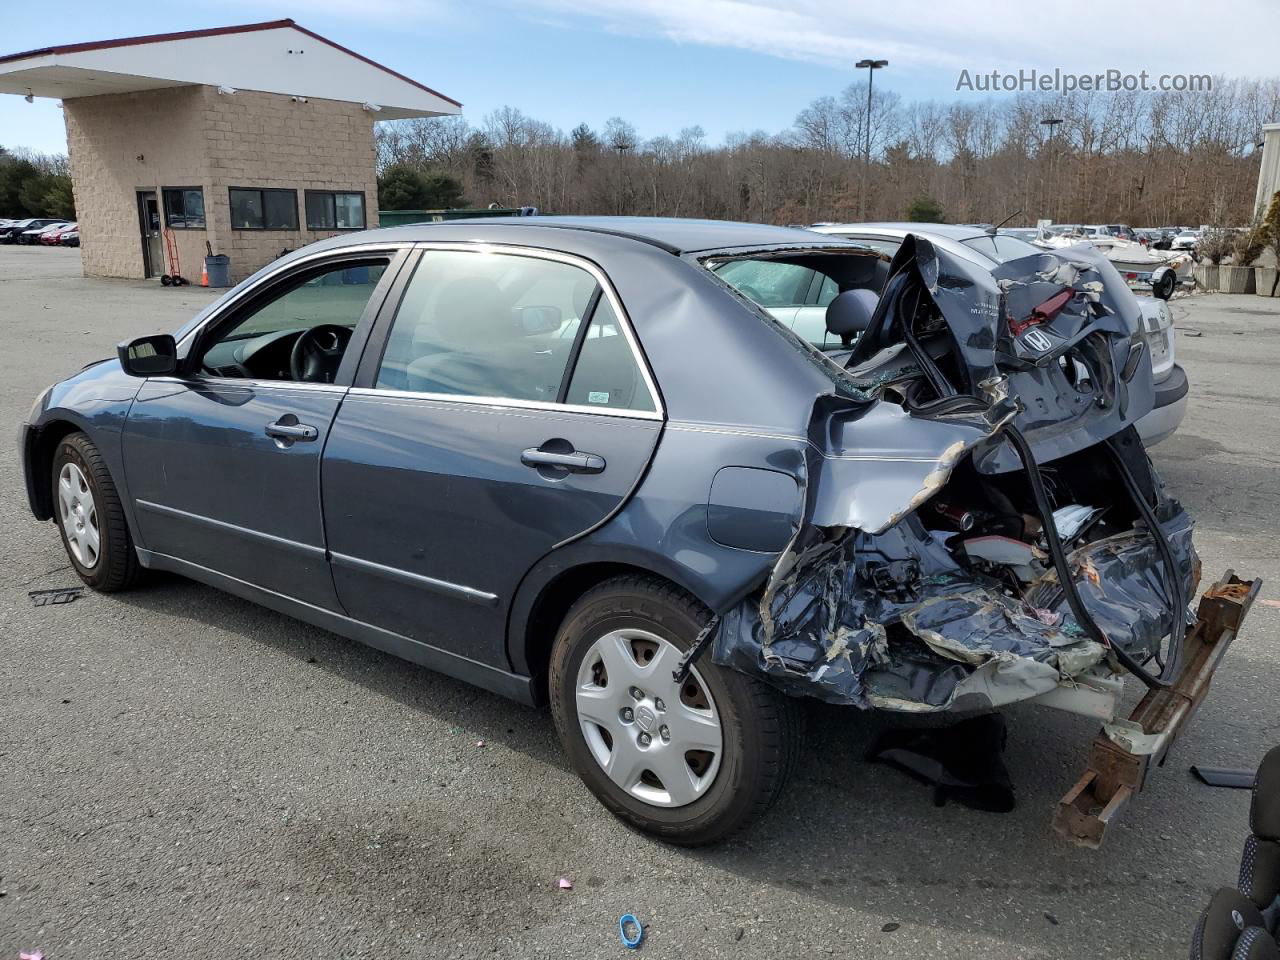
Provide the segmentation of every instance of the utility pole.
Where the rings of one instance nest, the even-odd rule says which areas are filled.
[[[865,220],[867,216],[867,199],[870,158],[871,125],[872,113],[872,94],[874,71],[888,66],[888,60],[862,59],[855,64],[857,69],[868,69],[868,86],[864,158],[860,196],[860,219]]]
[[[1056,147],[1054,139],[1054,133],[1056,126],[1062,123],[1063,119],[1059,117],[1045,117],[1038,122],[1043,126],[1047,126],[1049,131],[1048,140],[1048,145],[1050,153],[1049,160],[1049,188],[1046,192],[1046,212],[1050,213],[1050,219],[1054,219],[1053,215],[1054,211],[1052,205],[1048,203],[1048,198],[1055,187],[1054,180],[1054,172],[1056,152]]]

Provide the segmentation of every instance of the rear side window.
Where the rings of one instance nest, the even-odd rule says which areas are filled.
[[[566,402],[582,406],[655,412],[656,407],[616,314],[607,298],[601,297],[582,340],[566,396]]]
[[[377,388],[456,396],[544,402],[566,402],[587,407],[656,411],[656,407],[624,328],[593,275],[581,267],[556,260],[512,254],[438,250],[424,252],[407,287],[391,329],[376,380]]]
[[[419,262],[393,323],[377,380],[377,387],[439,394],[555,402],[575,341],[574,331],[592,299],[597,283],[586,270],[556,261],[493,253],[426,251]]]

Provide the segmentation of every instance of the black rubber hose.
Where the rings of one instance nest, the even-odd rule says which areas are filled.
[[[1045,539],[1064,595],[1076,621],[1095,641],[1111,651],[1120,663],[1149,687],[1167,687],[1172,685],[1169,681],[1151,674],[1129,654],[1117,645],[1113,644],[1093,619],[1081,600],[1053,520],[1053,511],[1037,464],[1027,441],[1011,423],[1005,429],[1004,434],[1022,463],[1030,484],[1037,509],[1043,521]],[[1158,543],[1163,540],[1163,532],[1158,524],[1151,530]],[[1183,621],[1180,612],[1175,608],[1175,627]],[[1134,498],[1140,502],[1139,509],[1149,508],[1140,495]],[[1176,659],[1171,649],[1170,662]],[[1133,480],[1132,475],[1128,473],[1127,480]],[[1181,591],[1175,586],[1175,596]]]

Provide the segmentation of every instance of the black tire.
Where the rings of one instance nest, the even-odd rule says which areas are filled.
[[[581,663],[598,638],[612,630],[634,626],[661,637],[684,653],[710,618],[710,611],[683,591],[655,577],[635,575],[610,579],[584,594],[570,610],[559,630],[552,651],[549,673],[550,703],[557,731],[573,769],[601,802],[623,821],[675,844],[697,846],[722,840],[768,810],[781,794],[803,746],[803,714],[799,705],[761,682],[714,664],[705,652],[696,664],[697,670],[720,715],[723,748],[718,772],[706,792],[684,807],[662,807],[645,802],[615,784],[594,757],[579,724],[575,691]]]
[[[1173,270],[1167,270],[1152,287],[1152,295],[1157,298],[1163,300],[1168,300],[1172,297],[1177,285],[1177,277]]]
[[[94,443],[81,431],[63,437],[54,453],[50,479],[54,509],[54,519],[69,560],[83,582],[95,591],[112,592],[126,589],[138,580],[141,570],[118,493],[104,460]],[[99,545],[96,561],[88,567],[75,555],[62,522],[59,498],[59,477],[64,465],[70,462],[77,466],[91,490],[96,508]]]

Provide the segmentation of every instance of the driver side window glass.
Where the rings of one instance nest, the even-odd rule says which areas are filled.
[[[219,333],[215,341],[206,348],[201,363],[204,372],[215,376],[310,382],[332,382],[351,336],[390,261],[385,258],[375,260],[331,266],[308,274]],[[299,339],[306,340],[297,351]]]
[[[597,286],[594,276],[579,267],[547,259],[506,254],[434,250],[423,253],[396,314],[377,377],[377,388],[441,394],[555,402],[581,319],[585,315]]]

